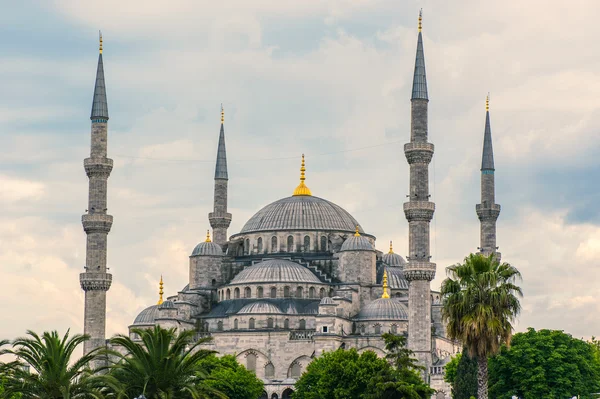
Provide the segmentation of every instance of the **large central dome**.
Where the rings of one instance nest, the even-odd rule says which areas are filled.
[[[285,230],[310,230],[355,232],[357,225],[360,233],[364,232],[357,221],[345,210],[339,206],[322,198],[306,195],[296,195],[284,198],[267,205],[250,218],[241,230],[240,234],[255,232]]]

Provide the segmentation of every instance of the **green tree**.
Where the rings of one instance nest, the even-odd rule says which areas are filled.
[[[579,395],[581,399],[596,398],[592,393],[600,392],[600,364],[597,354],[597,349],[594,344],[577,339],[561,331],[553,330],[536,330],[530,327],[527,332],[514,334],[510,348],[504,346],[498,355],[490,359],[490,392],[493,397],[499,399],[509,399],[514,395],[523,399],[536,399],[541,398],[556,399],[569,398]]]
[[[223,393],[230,399],[256,399],[260,397],[264,389],[264,384],[254,373],[248,370],[237,362],[235,356],[229,355],[218,358],[214,354],[201,360],[201,365],[206,369],[209,378],[205,381],[207,385]]]
[[[477,360],[470,357],[464,350],[457,365],[455,378],[452,387],[452,395],[453,399],[469,399],[472,397],[477,395],[478,385],[477,377],[478,371]]]
[[[477,359],[478,367],[478,399],[488,399],[488,357],[497,353],[502,344],[509,344],[513,329],[512,325],[521,308],[518,297],[522,297],[522,291],[515,283],[521,276],[518,270],[507,263],[499,263],[493,254],[487,257],[480,254],[472,254],[465,258],[464,262],[447,268],[448,277],[442,284],[443,307],[442,316],[447,325],[447,331],[449,338],[461,341],[466,348],[469,355]]]
[[[109,351],[109,357],[113,363],[109,367],[109,373],[104,379],[106,383],[111,388],[112,394],[118,397],[135,398],[143,394],[146,398],[153,399],[157,398],[164,399],[181,398],[185,399],[226,398],[224,394],[216,389],[209,386],[206,381],[208,374],[201,361],[215,352],[197,348],[210,339],[204,339],[193,342],[195,332],[191,330],[183,331],[177,334],[174,329],[164,329],[159,326],[150,329],[134,329],[130,331],[140,337],[141,342],[137,342],[124,335],[118,335],[110,340],[111,344],[119,348],[119,351]]]
[[[91,366],[98,358],[99,354],[97,350],[85,355],[78,359],[73,359],[73,352],[89,337],[82,335],[76,335],[69,339],[69,331],[61,338],[56,331],[45,332],[40,336],[31,331],[27,331],[28,337],[18,338],[12,342],[12,349],[5,349],[0,351],[0,355],[8,354],[17,359],[1,366],[4,377],[4,397],[10,398],[14,395],[21,395],[25,398],[32,399],[63,399],[103,398],[96,384],[96,380],[92,375]]]

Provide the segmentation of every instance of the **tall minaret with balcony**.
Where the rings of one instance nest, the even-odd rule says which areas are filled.
[[[214,207],[213,212],[209,213],[209,220],[210,224],[213,229],[213,241],[223,248],[227,242],[227,230],[231,222],[232,217],[231,213],[227,213],[228,177],[226,151],[225,143],[224,122],[224,110],[221,106],[221,123],[216,164],[214,182]]]
[[[486,116],[481,169],[481,203],[476,205],[476,212],[480,222],[480,244],[479,251],[485,255],[495,254],[499,262],[501,258],[501,254],[497,252],[496,239],[496,222],[499,216],[501,210],[501,206],[495,203],[495,172],[492,141],[490,120],[489,107],[489,95],[486,99]]]
[[[414,353],[420,364],[425,367],[427,376],[431,362],[431,315],[430,282],[435,277],[436,265],[430,261],[430,225],[435,209],[435,204],[429,200],[428,167],[433,157],[434,147],[428,140],[428,97],[425,66],[422,35],[422,13],[419,17],[417,47],[411,101],[411,134],[410,143],[405,144],[404,150],[410,169],[410,188],[409,201],[404,204],[404,212],[409,224],[409,247],[408,262],[404,270],[405,277],[409,282],[408,308],[409,312],[408,337],[408,346]]]
[[[105,345],[106,309],[106,293],[110,288],[113,276],[107,272],[107,237],[113,222],[113,217],[107,214],[107,181],[113,167],[113,160],[107,157],[107,130],[108,114],[102,53],[102,36],[100,36],[99,56],[91,116],[91,150],[90,157],[84,160],[84,167],[89,180],[89,196],[87,213],[82,216],[82,224],[87,237],[85,272],[80,274],[80,284],[85,294],[84,333],[90,336],[89,340],[84,343],[84,353],[88,353],[92,350]]]

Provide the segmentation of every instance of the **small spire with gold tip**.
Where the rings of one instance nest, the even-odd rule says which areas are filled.
[[[306,172],[304,154],[302,154],[302,158],[300,172],[301,172],[300,179],[300,183],[296,188],[293,193],[293,196],[311,196],[312,194],[310,190],[305,184],[305,170]]]
[[[163,296],[164,292],[163,287],[164,285],[162,275],[161,276],[161,277],[159,285],[159,300],[157,304],[157,305],[161,305],[163,302]]]
[[[102,54],[103,50],[103,40],[101,31],[99,31],[99,53]]]
[[[222,103],[221,106],[221,124],[224,124],[224,109]]]
[[[207,230],[206,238],[205,242],[209,242],[207,243],[211,242],[210,234],[210,230]]]
[[[418,31],[421,32],[422,30],[422,9],[420,9],[418,21]]]
[[[359,237],[360,235],[359,230],[359,226],[357,225],[356,227],[354,236]]]
[[[390,298],[389,294],[388,293],[388,281],[387,270],[385,270],[383,276],[383,291],[382,298],[386,299]]]
[[[392,242],[390,239],[390,243],[389,250],[388,254],[392,254],[394,253],[393,250]]]
[[[489,103],[490,97],[489,92],[486,98],[486,111],[489,111]]]

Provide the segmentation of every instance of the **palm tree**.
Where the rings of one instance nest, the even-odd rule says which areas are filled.
[[[464,262],[447,268],[448,277],[442,284],[443,307],[442,316],[447,325],[447,333],[449,338],[461,341],[471,357],[478,358],[478,399],[488,399],[488,357],[497,353],[502,344],[509,345],[513,330],[512,323],[520,312],[521,307],[518,297],[522,297],[522,290],[515,282],[521,279],[520,272],[508,263],[500,263],[494,255],[472,254],[465,258]]]
[[[203,383],[207,378],[207,373],[200,361],[215,352],[207,350],[197,349],[199,345],[206,343],[210,338],[202,339],[192,343],[195,333],[192,329],[177,334],[174,329],[164,329],[157,325],[152,329],[131,329],[132,333],[140,337],[141,342],[135,341],[124,335],[117,335],[109,341],[117,350],[108,352],[112,363],[109,367],[109,374],[104,378],[116,397],[136,398],[142,396],[151,399],[158,398],[162,399],[181,398],[201,399],[208,398],[221,398],[228,399],[225,395]]]
[[[41,337],[32,331],[27,331],[28,337],[18,338],[12,342],[12,349],[4,349],[0,351],[0,355],[6,354],[14,356],[17,360],[1,365],[1,371],[6,376],[4,391],[5,398],[20,393],[23,398],[40,399],[64,399],[99,398],[103,397],[95,385],[90,366],[100,357],[97,349],[72,362],[73,352],[89,337],[78,334],[69,339],[69,331],[61,338],[56,331],[44,332]],[[30,367],[35,373],[29,372]],[[2,344],[6,344],[5,340]]]

